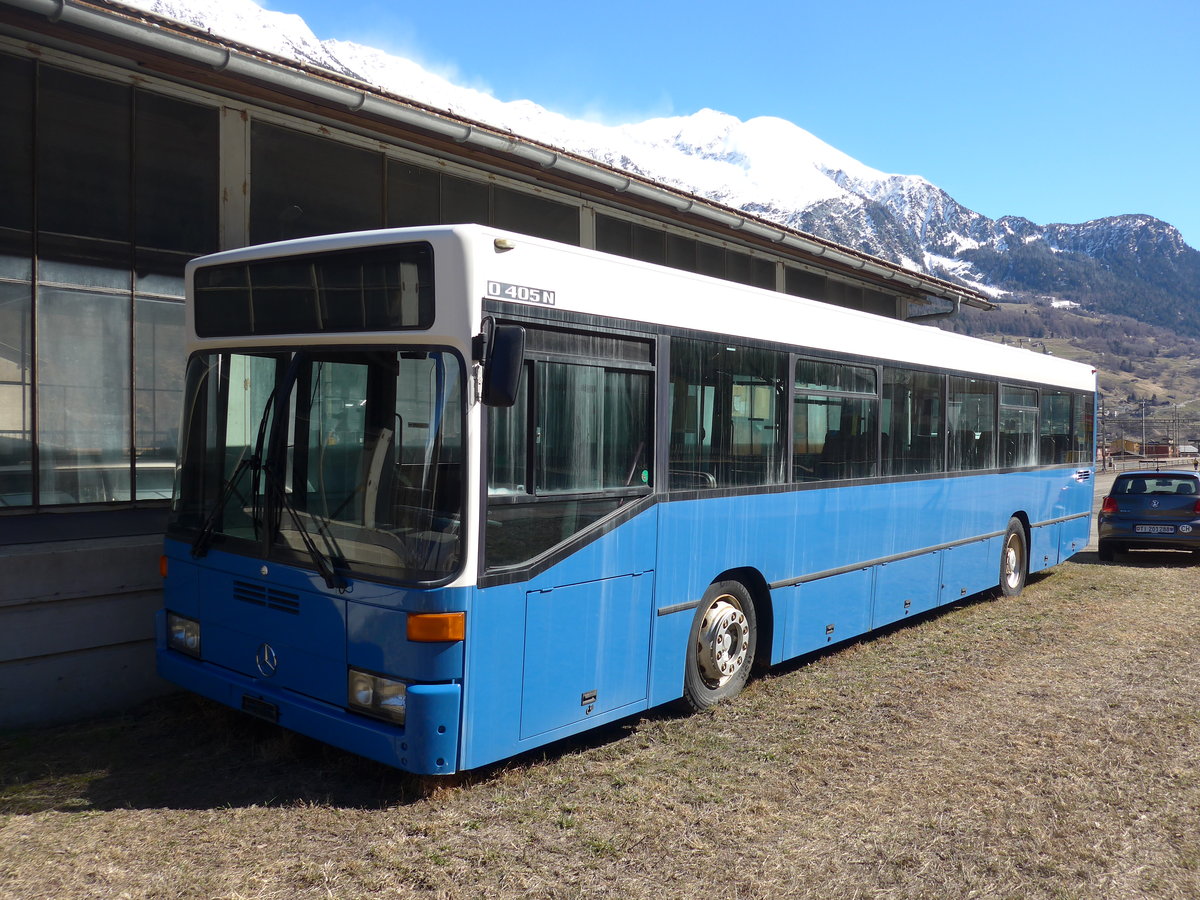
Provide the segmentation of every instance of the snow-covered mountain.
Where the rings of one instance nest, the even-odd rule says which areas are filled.
[[[483,92],[459,86],[409,60],[351,42],[319,40],[299,16],[261,9],[253,0],[119,0],[125,4],[276,55],[352,77],[399,96],[579,154],[666,185],[939,276],[971,285],[996,297],[1053,296],[1095,309],[1172,325],[1200,337],[1200,253],[1186,245],[1177,229],[1148,215],[1121,215],[1081,224],[1039,225],[1017,216],[992,220],[963,206],[938,187],[918,176],[887,173],[868,167],[791,122],[769,116],[744,121],[714,110],[617,126],[574,120],[527,101],[503,102]]]

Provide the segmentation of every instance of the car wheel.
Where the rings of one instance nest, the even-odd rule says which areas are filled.
[[[1099,560],[1103,562],[1110,562],[1114,560],[1115,553],[1115,549],[1110,541],[1099,541],[1097,554]]]
[[[1020,594],[1025,584],[1028,571],[1028,561],[1027,546],[1024,528],[1019,519],[1012,517],[1009,522],[1004,538],[1001,555],[999,588],[1002,596],[1012,597]]]
[[[739,694],[748,679],[754,660],[757,636],[757,624],[753,601],[746,587],[737,581],[723,581],[710,585],[696,613],[690,630],[686,661],[683,702],[691,711],[699,711]]]

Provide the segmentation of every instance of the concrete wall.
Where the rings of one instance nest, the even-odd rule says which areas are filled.
[[[162,543],[161,535],[0,546],[0,729],[73,720],[126,708],[141,700],[173,689],[154,674],[154,614],[161,604],[161,580],[157,569]]]

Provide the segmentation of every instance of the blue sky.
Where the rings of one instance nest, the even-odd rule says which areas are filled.
[[[1200,3],[1195,0],[1014,0],[997,4],[942,0],[868,0],[733,2],[654,0],[600,4],[526,0],[510,3],[471,0],[264,0],[268,8],[300,14],[319,37],[353,40],[408,57],[462,85],[487,90],[501,100],[528,99],[557,112],[612,124],[712,108],[746,119],[765,114],[785,118],[868,165],[884,171],[925,176],[963,204],[990,217],[1019,214],[1039,223],[1077,222],[1124,213],[1152,214],[1178,227],[1191,246],[1200,248]]]

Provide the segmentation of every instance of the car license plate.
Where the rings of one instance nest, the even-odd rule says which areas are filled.
[[[1173,534],[1175,531],[1175,527],[1170,525],[1136,525],[1134,528],[1135,533],[1144,534]]]

